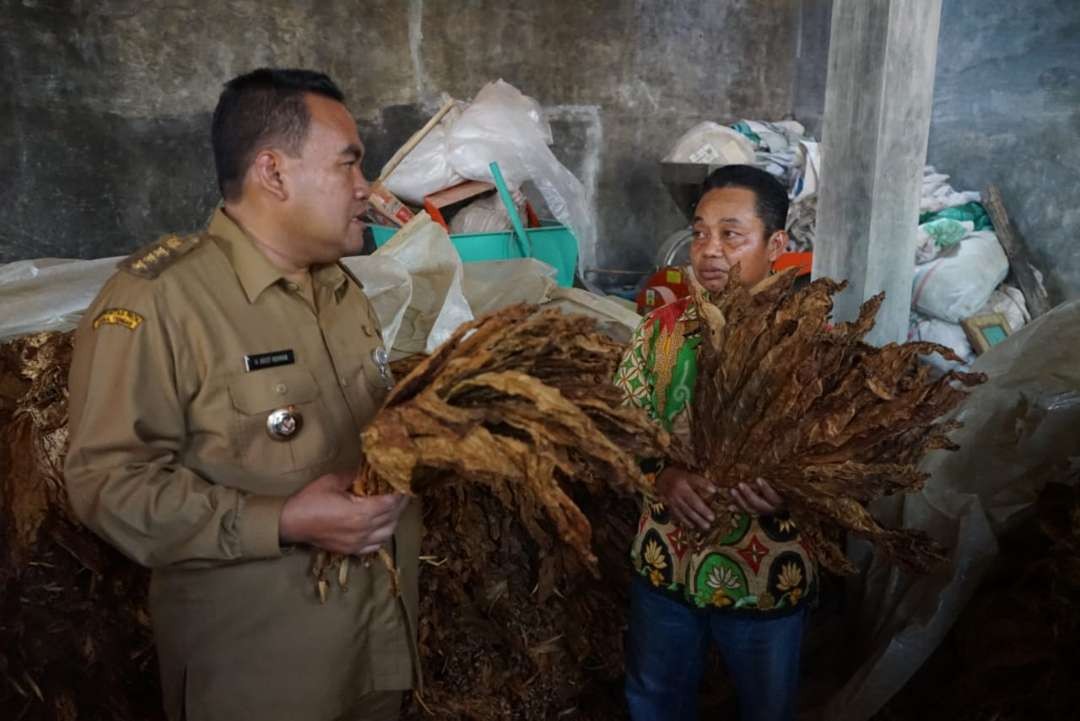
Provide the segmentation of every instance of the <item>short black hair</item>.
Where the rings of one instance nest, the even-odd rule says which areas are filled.
[[[711,190],[730,187],[747,189],[755,193],[757,214],[764,223],[766,239],[777,231],[785,230],[789,204],[788,195],[783,185],[770,173],[754,166],[734,164],[723,166],[713,171],[703,183],[698,202]]]
[[[325,74],[311,70],[260,68],[232,79],[226,83],[213,114],[211,137],[219,187],[224,200],[234,200],[240,195],[243,179],[257,152],[272,142],[291,155],[299,155],[307,135],[310,119],[305,97],[309,93],[344,102],[345,96],[335,83]]]

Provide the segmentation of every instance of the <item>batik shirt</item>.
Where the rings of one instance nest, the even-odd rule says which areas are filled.
[[[716,512],[716,522],[728,531],[715,546],[692,549],[686,531],[676,523],[661,500],[646,496],[631,555],[635,570],[655,587],[666,590],[692,606],[767,615],[785,614],[806,603],[816,590],[816,569],[793,521],[783,512],[770,516],[752,516],[740,511],[730,511],[726,502]],[[688,297],[658,309],[647,316],[639,326],[620,365],[615,382],[627,394],[628,402],[642,408],[667,430],[689,443],[690,411],[697,373],[697,349],[700,344],[697,307]]]

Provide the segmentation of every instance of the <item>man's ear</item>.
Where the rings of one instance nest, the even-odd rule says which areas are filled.
[[[285,181],[282,174],[283,168],[283,158],[275,151],[271,149],[263,149],[258,152],[253,162],[251,170],[254,182],[260,189],[281,201],[288,200],[288,193]]]
[[[785,230],[778,230],[771,235],[767,241],[767,250],[770,263],[775,261],[779,256],[785,252],[789,241],[789,236]]]

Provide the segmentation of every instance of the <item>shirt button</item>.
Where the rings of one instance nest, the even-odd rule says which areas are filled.
[[[280,395],[284,395],[287,391],[287,387],[284,383],[279,383],[274,388],[275,392]]]
[[[294,292],[299,290],[299,286],[296,283],[292,282],[288,282],[287,281],[286,286],[290,291],[294,291]]]
[[[348,378],[344,377],[341,378],[341,383],[342,387],[347,387],[349,384]]]

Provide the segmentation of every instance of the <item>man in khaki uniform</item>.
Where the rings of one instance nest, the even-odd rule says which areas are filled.
[[[359,433],[378,408],[391,383],[377,318],[360,285],[337,261],[361,248],[368,187],[359,167],[363,149],[340,90],[318,72],[263,69],[228,82],[214,114],[213,145],[224,204],[199,236],[165,238],[127,258],[94,301],[78,330],[70,380],[70,448],[65,472],[71,501],[81,520],[136,561],[153,568],[150,603],[168,717],[172,720],[396,719],[402,691],[412,687],[418,668],[415,640],[420,511],[403,496],[355,497],[347,491],[360,460]],[[323,606],[314,591],[309,570],[316,549],[361,556],[385,545],[393,552],[402,575],[402,598],[394,596],[383,565],[353,563],[347,590],[334,592]]]

